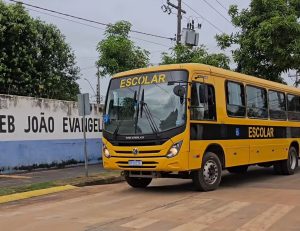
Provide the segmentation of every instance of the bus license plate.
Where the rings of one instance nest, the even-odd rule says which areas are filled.
[[[129,160],[128,162],[129,166],[142,166],[142,161],[140,160]]]

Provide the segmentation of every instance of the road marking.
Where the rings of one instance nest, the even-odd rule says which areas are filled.
[[[12,194],[10,195],[0,196],[0,204],[3,203],[19,200],[45,195],[58,192],[69,190],[77,188],[76,186],[68,185],[64,185],[66,186],[61,186],[53,187],[45,189],[36,190],[20,193]]]
[[[281,218],[294,208],[294,206],[291,206],[276,204],[261,214],[257,216],[236,230],[241,231],[254,231],[258,230],[262,231],[266,230]]]
[[[138,219],[132,221],[125,224],[121,225],[123,227],[139,229],[143,228],[154,223],[158,221],[157,219],[142,218],[138,218]]]
[[[0,178],[4,178],[17,179],[31,179],[32,177],[27,176],[13,175],[0,175]]]
[[[97,206],[100,205],[110,205],[114,203],[118,203],[124,201],[125,199],[125,201],[132,198],[136,198],[137,197],[133,195],[129,195],[127,196],[123,196],[118,198],[110,199],[106,199],[105,201],[97,202]]]
[[[171,231],[186,231],[195,230],[200,231],[206,229],[208,226],[193,222],[189,222],[189,223],[184,224],[176,227],[170,230]]]
[[[196,219],[196,222],[198,222],[202,224],[211,224],[226,217],[235,212],[236,212],[242,208],[247,206],[251,203],[245,202],[234,201],[224,206],[218,208]]]
[[[163,212],[167,212],[180,211],[190,210],[192,206],[193,207],[200,206],[210,201],[212,201],[212,199],[194,199],[193,201],[181,202],[181,204],[178,204],[171,207],[163,208]]]

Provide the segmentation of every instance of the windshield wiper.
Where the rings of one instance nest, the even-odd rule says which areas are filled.
[[[117,126],[115,130],[114,131],[113,135],[114,139],[116,139],[118,134],[119,129],[123,121],[120,121]]]
[[[142,115],[145,108],[145,114],[150,126],[152,130],[156,135],[157,137],[158,135],[158,131],[159,131],[157,126],[154,120],[153,116],[150,111],[148,106],[147,103],[144,102],[144,88],[142,92],[141,102],[140,100],[141,106],[140,115],[142,119]]]

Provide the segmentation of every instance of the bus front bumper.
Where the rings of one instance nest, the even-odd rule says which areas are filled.
[[[180,156],[187,156],[187,153],[181,153],[177,156],[172,158],[162,157],[145,158],[131,157],[130,158],[116,157],[107,158],[103,156],[103,165],[105,169],[119,170],[134,171],[172,171],[170,172],[179,171],[186,171],[188,170],[187,165],[187,159],[186,161],[182,161]]]

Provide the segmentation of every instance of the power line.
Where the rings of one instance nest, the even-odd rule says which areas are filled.
[[[93,20],[88,19],[81,17],[72,15],[49,9],[34,5],[26,3],[20,1],[12,0],[8,0],[15,3],[23,4],[22,5],[28,6],[42,10],[65,16],[88,22],[97,24],[105,26],[109,26],[110,24],[105,23]],[[167,37],[150,33],[140,31],[136,30],[131,30],[132,33],[135,33],[150,36],[158,38],[167,39],[172,41],[174,38]]]
[[[209,24],[217,30],[222,33],[226,33],[223,31],[207,19],[202,15],[196,11],[186,3],[183,2],[184,5],[186,6],[196,14]]]
[[[231,23],[222,13],[218,11],[215,7],[205,0],[202,0],[211,8],[222,17],[228,22],[231,24]]]
[[[84,23],[82,23],[77,21],[62,17],[47,13],[33,9],[26,7],[26,9],[43,14],[54,17],[64,20],[68,21],[82,25],[90,27],[101,30],[105,31],[104,30],[106,29],[98,27]],[[130,38],[142,41],[153,44],[169,48],[169,46],[165,44],[160,43],[152,41],[151,41],[144,39],[132,36],[130,36]]]
[[[228,9],[221,3],[217,0],[216,1],[222,8],[228,12]]]
[[[170,48],[169,47],[168,45],[167,45],[155,42],[143,39],[131,36],[130,35],[131,38],[142,41],[150,43],[161,46],[166,47]]]
[[[31,11],[37,12],[43,14],[57,18],[68,21],[82,25],[97,29],[105,31],[104,30],[106,29],[98,27],[88,24],[80,22],[66,18],[55,15],[40,11],[26,7],[25,8]]]
[[[37,10],[29,8],[30,7],[24,7],[27,9],[31,11],[37,12],[43,14],[57,18],[68,21],[82,25],[93,28],[98,29],[103,31],[106,29],[102,28],[88,24],[80,22],[66,18],[51,14]],[[169,47],[168,45],[156,42],[150,41],[145,39],[137,38],[139,37],[130,36],[131,38],[142,41],[165,47]]]

